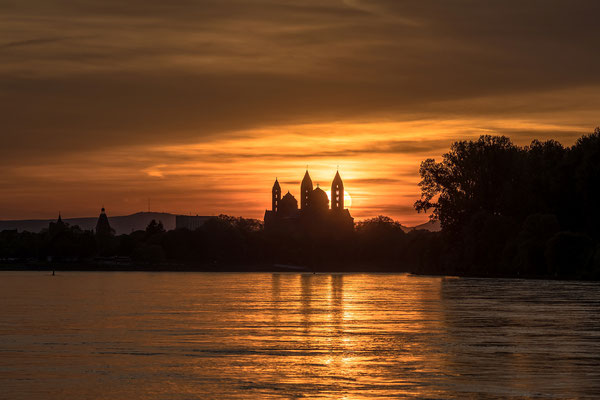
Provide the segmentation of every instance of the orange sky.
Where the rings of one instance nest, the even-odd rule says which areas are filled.
[[[307,164],[314,182],[328,190],[337,166],[352,200],[351,214],[357,219],[386,214],[409,226],[426,221],[427,216],[413,212],[412,205],[419,196],[418,164],[427,157],[440,158],[452,141],[487,134],[505,134],[521,145],[534,139],[557,139],[567,145],[599,124],[599,31],[595,20],[600,7],[596,1],[573,2],[549,0],[539,4],[508,0],[504,2],[427,2],[339,0],[274,2],[265,0],[141,1],[83,0],[76,5],[62,0],[25,0],[0,6],[0,211],[0,219],[54,217],[60,209],[65,217],[94,216],[104,204],[111,215],[132,213],[150,208],[154,211],[208,215],[223,213],[260,218],[270,203],[270,190],[275,176],[295,196]]]

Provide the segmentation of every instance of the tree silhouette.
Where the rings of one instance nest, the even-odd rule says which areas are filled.
[[[554,140],[543,142],[535,140],[528,146],[517,147],[505,136],[481,136],[478,140],[455,142],[439,163],[429,158],[421,164],[421,199],[414,204],[418,212],[432,211],[431,217],[440,219],[445,243],[445,264],[458,273],[473,274],[520,274],[541,276],[586,277],[600,275],[594,272],[600,220],[600,129],[596,128],[592,134],[581,137],[572,147],[566,148]]]

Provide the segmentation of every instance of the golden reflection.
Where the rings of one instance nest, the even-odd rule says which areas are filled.
[[[326,337],[330,337],[330,349],[328,354],[323,361],[332,368],[335,368],[340,374],[344,372],[346,363],[350,360],[345,355],[345,349],[347,338],[344,334],[344,313],[343,274],[332,274],[330,277],[330,286],[328,304],[328,310],[329,330]]]
[[[361,387],[368,382],[386,386],[408,384],[401,371],[409,369],[421,374],[434,374],[447,363],[441,355],[444,350],[440,336],[445,330],[439,317],[440,279],[423,279],[398,275],[385,276],[330,274],[273,274],[271,280],[271,295],[273,331],[279,341],[289,344],[292,357],[287,359],[285,377],[278,374],[274,377],[280,385],[301,385],[306,382],[315,380],[323,387],[335,388],[336,396],[330,397],[325,390],[319,396],[326,398],[342,398],[338,395],[346,390],[362,393]],[[390,352],[395,354],[392,364],[379,365],[373,361]],[[347,398],[365,398],[360,395]],[[425,390],[423,394],[433,394]]]
[[[281,291],[281,279],[280,274],[275,273],[271,275],[271,296],[272,320],[273,328],[276,333],[279,329],[280,319],[280,313]]]
[[[343,297],[343,274],[333,274],[330,276],[331,282],[330,310],[330,317],[332,322],[332,326],[335,330],[335,335],[340,335],[343,331],[344,310]]]
[[[583,283],[512,281],[477,279],[447,279],[388,274],[163,274],[159,280],[155,274],[64,273],[56,282],[33,272],[5,274],[0,293],[10,312],[5,312],[5,333],[12,337],[25,329],[27,334],[7,341],[3,364],[17,378],[2,382],[16,393],[27,393],[27,399],[45,391],[64,394],[65,385],[76,373],[84,384],[74,386],[72,399],[100,393],[97,397],[118,398],[129,392],[132,369],[140,382],[137,395],[144,398],[304,398],[308,399],[435,398],[596,398],[598,377],[596,358],[600,347],[597,340],[598,285]],[[39,304],[50,305],[52,313],[40,308]],[[23,325],[22,315],[29,315],[30,323]],[[49,362],[57,367],[45,374]],[[166,379],[156,380],[157,371]]]
[[[311,307],[311,285],[312,275],[306,274],[300,274],[301,286],[301,299],[300,303],[301,307],[301,313],[303,320],[304,334],[308,337],[311,332],[311,316],[312,312]]]

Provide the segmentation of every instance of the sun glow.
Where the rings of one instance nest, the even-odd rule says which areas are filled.
[[[352,199],[348,191],[344,190],[344,208],[349,209],[352,207]],[[327,197],[328,195],[330,206],[331,204],[332,195],[331,193],[331,189],[326,191]]]
[[[346,208],[350,209],[352,205],[352,199],[350,195],[347,191],[344,191],[344,202],[345,208]]]
[[[481,134],[495,134],[489,126],[509,126],[530,131],[535,128],[516,121],[445,121],[431,121],[415,122],[334,123],[282,126],[235,132],[216,139],[173,145],[141,145],[121,147],[110,152],[91,152],[78,154],[55,161],[18,168],[18,176],[25,180],[35,180],[38,193],[49,193],[47,207],[61,209],[69,198],[77,198],[81,206],[71,204],[69,208],[71,214],[96,212],[86,209],[100,200],[116,215],[136,212],[147,207],[148,198],[152,199],[153,210],[185,214],[214,215],[223,214],[261,219],[269,206],[273,181],[278,178],[284,195],[288,190],[299,200],[300,184],[307,164],[314,186],[320,183],[328,195],[337,166],[345,187],[344,207],[350,209],[353,218],[359,220],[379,215],[387,215],[409,226],[427,222],[428,215],[416,213],[412,204],[420,197],[419,164],[427,158],[439,158],[456,138],[476,137]],[[578,129],[544,125],[539,129],[554,132],[564,129],[566,135]],[[24,202],[33,201],[29,189],[18,197]],[[11,200],[6,196],[0,202],[0,210],[7,209]],[[83,192],[80,188],[85,182],[95,182]],[[82,168],[91,162],[95,165],[93,169]],[[81,174],[73,175],[72,170],[79,170]]]

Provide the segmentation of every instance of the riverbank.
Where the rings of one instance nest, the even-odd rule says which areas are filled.
[[[407,273],[415,276],[496,279],[509,279],[582,281],[600,281],[597,277],[526,275],[454,273],[444,273],[439,271],[425,272],[416,271],[409,268],[400,268],[392,266],[353,264],[318,266],[305,266],[281,264],[199,264],[159,263],[155,264],[91,262],[63,263],[33,262],[29,263],[0,263],[0,271],[57,271],[74,272],[81,271],[110,272],[241,272],[249,273],[260,272],[332,273]]]

